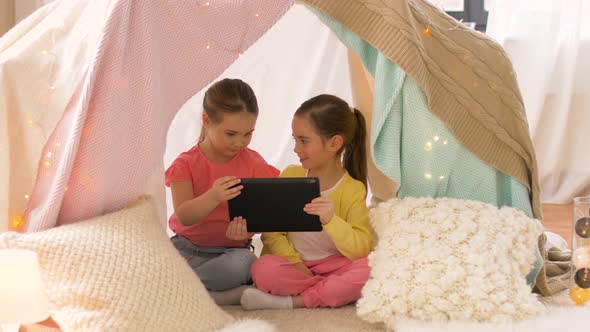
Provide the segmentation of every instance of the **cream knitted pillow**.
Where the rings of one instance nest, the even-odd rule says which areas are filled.
[[[535,263],[537,240],[543,229],[539,222],[512,208],[504,207],[500,209],[485,203],[455,199],[407,198],[402,200],[394,199],[380,204],[370,211],[370,220],[379,237],[377,247],[368,257],[372,275],[362,291],[362,297],[357,304],[357,312],[363,319],[373,322],[384,322],[393,329],[396,321],[405,318],[433,321],[460,320],[471,321],[506,322],[515,319],[525,319],[542,312],[544,308],[526,283],[526,277]]]
[[[0,248],[20,248],[33,250],[38,253],[49,300],[52,316],[65,332],[74,331],[158,331],[214,331],[235,320],[216,306],[197,277],[172,245],[157,218],[157,212],[151,199],[145,198],[133,207],[83,222],[59,227],[38,233],[20,234],[11,232],[0,234]]]

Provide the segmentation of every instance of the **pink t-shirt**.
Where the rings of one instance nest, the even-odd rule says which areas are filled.
[[[216,179],[226,176],[235,176],[239,178],[254,177],[277,177],[280,172],[274,167],[270,165],[256,152],[247,148],[242,150],[231,160],[225,163],[215,163],[208,160],[197,145],[188,151],[181,154],[165,172],[166,185],[170,186],[171,182],[191,181],[193,185],[193,191],[196,198],[209,190]],[[204,246],[243,247],[245,241],[233,241],[226,238],[225,234],[229,221],[228,204],[224,201],[205,217],[194,225],[184,227],[173,213],[169,220],[169,226],[175,233],[188,239],[194,244]]]

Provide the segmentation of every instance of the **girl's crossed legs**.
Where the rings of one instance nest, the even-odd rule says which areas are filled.
[[[170,239],[179,252],[187,261],[189,265],[197,275],[209,293],[218,305],[232,305],[239,304],[242,293],[245,289],[251,287],[251,276],[250,271],[252,263],[256,260],[256,256],[250,249],[246,248],[203,247],[193,244],[187,239],[181,236],[176,235]]]
[[[355,301],[360,298],[362,289],[369,277],[370,268],[366,257],[353,261],[341,255],[335,255],[319,260],[303,262],[315,275],[310,276],[296,269],[289,261],[282,257],[271,255],[264,255],[255,262],[252,267],[252,277],[258,290],[250,289],[245,291],[241,301],[244,309],[287,308],[303,306],[310,308],[317,307],[338,307]]]

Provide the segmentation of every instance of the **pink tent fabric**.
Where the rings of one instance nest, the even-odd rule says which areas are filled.
[[[168,127],[178,109],[193,95],[217,77],[243,52],[276,23],[293,4],[295,0],[205,1],[169,0],[165,1],[119,0],[115,5],[102,34],[97,51],[83,81],[70,101],[64,114],[44,147],[43,154],[52,153],[52,167],[40,164],[35,185],[26,210],[27,231],[39,231],[62,224],[72,223],[119,209],[128,201],[141,193],[147,178],[162,162]]]

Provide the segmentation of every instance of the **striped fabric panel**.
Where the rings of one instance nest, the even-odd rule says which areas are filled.
[[[85,77],[45,146],[43,154],[50,152],[54,155],[52,168],[39,167],[37,178],[26,212],[27,231],[38,231],[62,224],[72,223],[119,209],[128,201],[142,192],[147,181],[155,170],[161,169],[168,127],[178,109],[193,95],[221,74],[235,59],[275,24],[293,4],[294,0],[208,1],[188,1],[184,0],[148,1],[118,0],[108,19],[99,41],[99,45]]]

